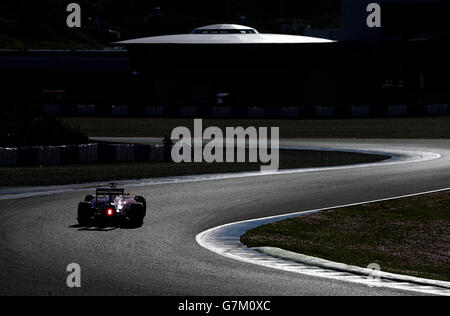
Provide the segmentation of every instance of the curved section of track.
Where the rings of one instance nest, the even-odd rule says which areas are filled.
[[[410,293],[394,289],[372,288],[364,285],[281,271],[237,261],[218,255],[203,248],[196,243],[195,236],[205,230],[228,223],[338,205],[349,204],[445,188],[450,186],[450,141],[424,140],[361,141],[351,140],[291,140],[282,142],[283,147],[296,146],[382,151],[435,153],[439,155],[427,160],[419,159],[402,163],[377,164],[358,168],[339,168],[286,173],[216,179],[207,181],[160,183],[151,185],[143,183],[130,189],[131,193],[145,195],[149,201],[149,211],[144,227],[134,230],[119,229],[102,231],[84,230],[75,227],[75,206],[90,189],[79,189],[46,196],[38,196],[0,201],[0,276],[0,294],[138,294],[161,295],[401,295]],[[71,263],[79,263],[82,269],[82,286],[79,290],[66,288],[66,266]]]
[[[396,199],[405,198],[450,190],[449,187],[439,191],[424,192],[410,195],[348,205],[336,206],[322,209],[256,219],[224,225],[210,229],[197,235],[196,240],[203,247],[218,254],[232,259],[280,270],[311,276],[362,284],[372,287],[382,287],[427,294],[450,296],[450,282],[417,278],[411,276],[388,273],[382,271],[376,272],[372,270],[294,253],[271,247],[249,248],[242,244],[240,239],[246,232],[260,226],[297,217],[305,216],[329,210],[334,210],[357,205],[381,202]]]

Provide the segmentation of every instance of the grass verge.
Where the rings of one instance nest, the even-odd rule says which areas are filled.
[[[0,168],[0,187],[25,186],[38,186],[72,184],[101,181],[133,179],[139,179],[201,174],[225,173],[260,170],[260,163],[186,163],[182,164],[168,163],[117,163],[112,164],[73,165],[67,166],[35,167],[5,168]],[[284,169],[346,165],[373,162],[384,160],[389,157],[378,155],[370,155],[354,153],[332,152],[306,151],[280,150],[280,168]]]
[[[436,118],[406,118],[376,119],[347,119],[325,120],[281,120],[217,119],[203,119],[203,127],[216,126],[222,129],[230,126],[280,127],[280,138],[325,138],[396,139],[448,139],[450,135],[450,117],[438,117]],[[82,131],[91,137],[160,137],[170,134],[175,127],[184,126],[193,130],[193,119],[165,119],[143,118],[61,118],[62,122],[71,127]]]
[[[362,267],[366,267],[372,263],[379,263],[383,271],[420,277],[450,281],[450,191],[384,202],[345,208],[287,220],[262,226],[248,232],[241,237],[241,241],[249,247],[271,246],[315,257]]]

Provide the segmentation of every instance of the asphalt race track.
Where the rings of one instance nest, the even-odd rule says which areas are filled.
[[[222,295],[226,296],[247,295],[406,295],[414,293],[337,281],[276,270],[223,257],[201,247],[195,240],[196,235],[207,229],[232,222],[410,194],[450,187],[450,140],[309,140],[281,141],[282,146],[318,146],[322,147],[388,149],[430,152],[440,154],[441,158],[423,162],[288,174],[156,185],[130,188],[130,194],[142,194],[148,198],[148,210],[145,226],[136,230],[118,229],[104,231],[84,230],[75,227],[77,205],[90,190],[77,190],[49,196],[41,196],[0,201],[0,295],[7,295]],[[66,286],[66,266],[71,263],[79,263],[82,269],[82,288],[72,290]]]

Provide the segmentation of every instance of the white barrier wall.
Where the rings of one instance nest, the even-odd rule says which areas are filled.
[[[320,107],[316,107],[316,117],[321,118],[333,118],[334,116],[334,107],[318,106]]]
[[[128,116],[128,106],[112,106],[111,113],[114,116]]]
[[[352,109],[352,117],[357,118],[366,118],[370,116],[370,107],[368,106],[353,106]]]
[[[150,161],[153,162],[163,162],[164,160],[164,146],[160,145],[152,145],[150,151]]]
[[[44,166],[59,165],[60,163],[60,149],[57,147],[50,146],[46,146],[44,147],[39,147],[38,150],[38,163],[39,165]]]
[[[429,105],[428,107],[427,105],[427,110],[428,116],[444,116],[448,115],[448,105]]]
[[[408,112],[408,108],[407,106],[399,105],[397,106],[389,106],[388,111],[388,116],[391,117],[400,117],[407,116]]]
[[[96,114],[96,105],[78,105],[77,108],[78,115],[83,116],[95,116]]]
[[[134,162],[134,145],[126,144],[119,144],[117,145],[113,145],[115,149],[116,160],[114,161],[119,162]]]
[[[84,145],[80,145],[79,148],[79,162],[82,164],[88,164],[97,163],[98,161],[98,145],[96,144],[88,144]]]
[[[218,118],[230,118],[232,114],[232,108],[230,107],[213,107],[213,117]]]
[[[0,166],[5,167],[9,167],[16,166],[17,162],[17,149],[15,148],[0,148]]]
[[[283,107],[281,111],[281,114],[283,118],[298,118],[299,116],[299,108],[297,107]]]
[[[164,116],[166,107],[162,106],[157,106],[159,107],[145,107],[145,114],[146,116],[155,117],[162,117]]]
[[[198,112],[198,108],[196,107],[181,107],[180,110],[180,116],[183,117],[187,117],[192,118],[197,116]]]

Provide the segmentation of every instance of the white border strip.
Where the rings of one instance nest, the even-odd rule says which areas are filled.
[[[354,206],[372,203],[382,202],[441,192],[450,190],[450,188],[442,189],[394,197],[370,201],[361,202],[309,211],[292,213],[284,215],[267,217],[253,220],[249,220],[227,224],[210,229],[201,233],[196,236],[196,240],[199,245],[217,254],[239,261],[263,266],[275,269],[297,273],[312,276],[361,284],[373,287],[381,287],[428,294],[450,296],[450,282],[438,281],[416,278],[393,274],[376,274],[381,280],[375,280],[369,277],[355,273],[310,265],[273,257],[269,256],[258,251],[247,247],[240,242],[240,237],[249,230],[266,224],[291,218],[308,215],[333,209],[337,209]],[[438,284],[443,286],[436,286]]]

